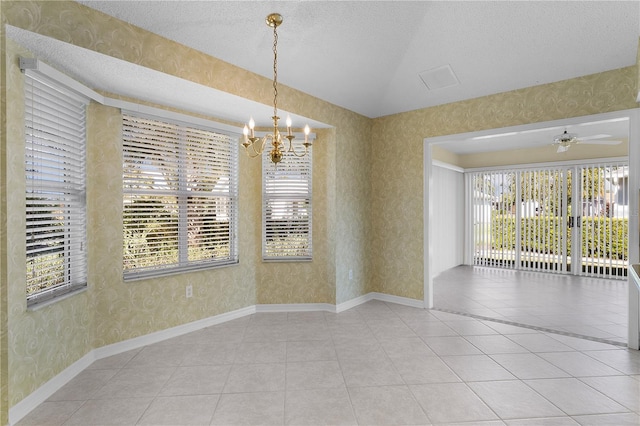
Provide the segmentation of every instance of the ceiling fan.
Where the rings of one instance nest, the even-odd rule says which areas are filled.
[[[599,134],[586,137],[578,137],[578,135],[574,133],[568,133],[566,129],[563,134],[555,136],[553,141],[553,145],[557,145],[557,153],[566,152],[572,145],[583,144],[617,145],[623,141],[617,140],[605,140],[605,138],[611,137],[611,135],[605,134]]]

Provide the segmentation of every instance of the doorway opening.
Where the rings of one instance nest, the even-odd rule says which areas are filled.
[[[506,278],[514,278],[517,286],[532,280],[557,282],[564,289],[574,291],[584,283],[606,288],[610,282],[617,284],[616,297],[622,292],[624,300],[614,301],[617,311],[613,315],[623,313],[628,325],[627,345],[637,350],[640,339],[640,295],[637,287],[628,285],[627,265],[639,262],[638,212],[640,181],[640,120],[639,109],[609,113],[425,139],[424,209],[425,237],[425,307],[434,307],[434,277],[443,275],[444,255],[455,250],[447,259],[457,259],[457,264],[446,265],[446,269],[465,268],[482,272],[472,275],[496,283]],[[596,131],[609,125],[624,129],[625,151],[607,146],[594,156],[587,146],[571,146],[568,151],[552,145],[553,135],[567,131],[590,136],[583,141],[603,138],[607,131]],[[464,238],[444,239],[439,217],[457,217],[451,207],[463,204],[464,218],[456,223]],[[446,169],[463,182],[461,193],[441,194],[440,169]],[[565,308],[576,312],[584,306],[577,305]],[[459,241],[450,247],[449,240]],[[449,209],[445,216],[442,208]]]

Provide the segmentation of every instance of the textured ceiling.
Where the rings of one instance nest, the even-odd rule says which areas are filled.
[[[640,29],[640,2],[636,1],[489,1],[284,1],[80,1],[88,6],[267,77],[272,77],[272,30],[264,24],[264,17],[272,12],[282,13],[285,22],[279,29],[279,82],[369,117],[377,117],[522,88],[633,65],[636,59]],[[460,84],[442,89],[428,90],[419,76],[422,72],[449,65]]]

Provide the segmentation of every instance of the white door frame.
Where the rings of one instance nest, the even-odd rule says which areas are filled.
[[[550,127],[567,126],[588,122],[619,118],[629,118],[629,146],[628,150],[629,170],[629,264],[640,263],[639,207],[640,203],[640,167],[633,167],[640,164],[640,109],[632,109],[600,114],[516,126],[428,138],[424,138],[423,145],[424,159],[423,216],[425,230],[423,253],[424,271],[424,308],[433,308],[433,280],[431,262],[433,250],[431,236],[433,214],[430,199],[432,180],[432,146],[438,144],[445,144],[454,140],[475,138],[500,133],[528,131]],[[628,347],[638,350],[640,343],[640,293],[634,284],[629,283],[628,317],[629,325]]]

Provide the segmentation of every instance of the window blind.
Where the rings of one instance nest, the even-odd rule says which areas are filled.
[[[85,153],[86,137],[86,111],[87,99],[42,76],[27,74],[25,78],[25,134],[26,208],[26,267],[27,271],[26,290],[28,304],[37,303],[86,285]]]
[[[312,156],[310,152],[303,157],[298,157],[290,153],[285,153],[283,160],[276,165],[271,162],[268,155],[264,154],[262,160],[263,188],[262,222],[263,232],[263,260],[312,260]]]
[[[123,114],[123,186],[124,272],[125,278],[139,278],[208,267],[237,263],[237,200],[238,196],[237,157],[237,146],[233,137],[207,129],[130,114]]]

